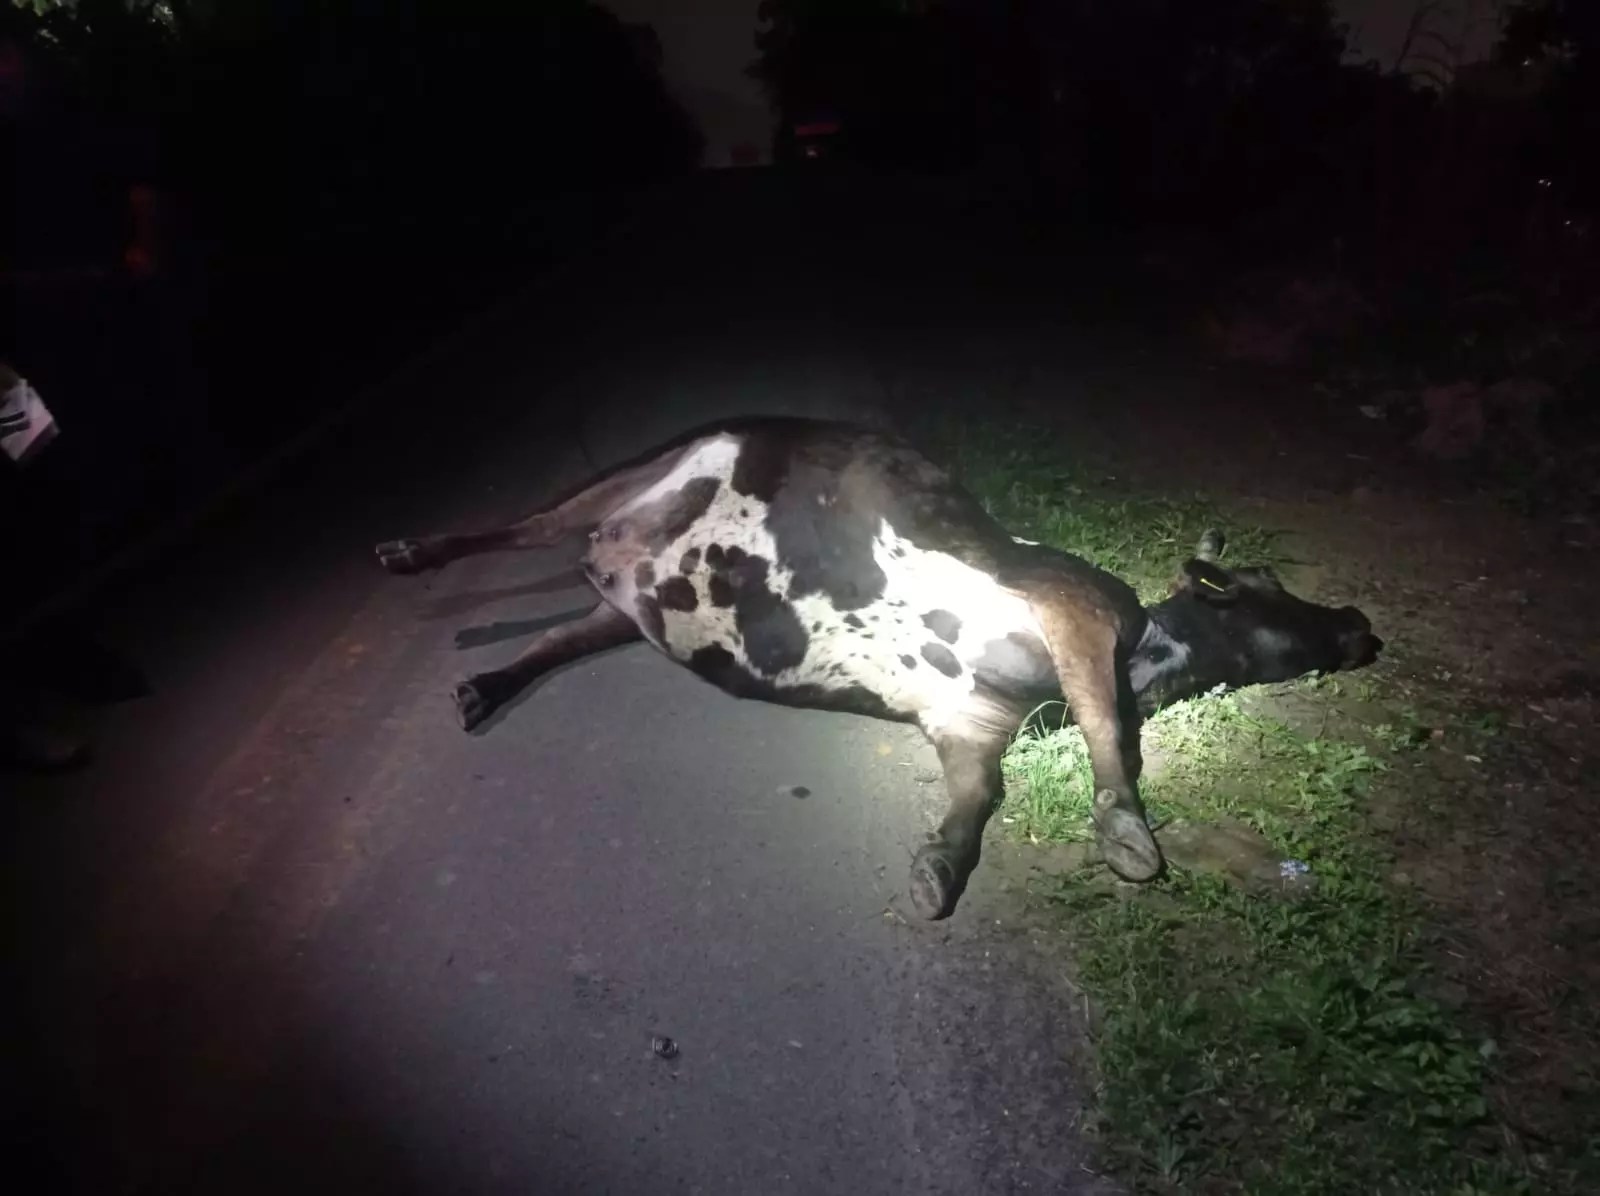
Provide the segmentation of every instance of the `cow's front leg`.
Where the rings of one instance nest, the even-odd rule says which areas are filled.
[[[1018,718],[1009,727],[987,720],[962,722],[929,733],[940,755],[950,801],[949,811],[930,841],[919,850],[911,865],[910,895],[918,914],[933,921],[952,914],[979,860],[984,827],[1003,797],[1001,761]]]
[[[442,534],[388,541],[375,546],[380,563],[393,574],[412,574],[440,567],[462,557],[484,553],[525,550],[553,546],[569,536],[592,529],[612,511],[666,475],[682,456],[683,449],[676,449],[639,463],[623,466],[543,510],[509,526],[475,532]]]
[[[458,683],[454,695],[459,720],[464,730],[471,731],[536,679],[553,669],[597,652],[641,639],[641,632],[633,620],[604,602],[586,615],[544,631],[518,657],[500,668],[476,674]]]
[[[538,534],[536,525],[531,534],[527,521],[509,527],[473,533],[456,533],[411,537],[379,543],[374,549],[380,563],[390,573],[401,575],[415,574],[440,568],[458,558],[484,552],[513,550],[556,543],[554,539],[547,540]]]
[[[1086,739],[1094,780],[1093,818],[1103,856],[1110,869],[1126,881],[1142,882],[1153,879],[1161,870],[1163,857],[1148,824],[1134,782],[1139,770],[1138,724],[1119,675],[1116,626],[1103,613],[1067,594],[1033,603],[1073,717]]]

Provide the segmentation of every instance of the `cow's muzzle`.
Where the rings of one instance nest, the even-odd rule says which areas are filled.
[[[1371,624],[1364,614],[1354,607],[1344,607],[1340,613],[1346,617],[1347,628],[1339,634],[1338,641],[1343,659],[1342,668],[1351,669],[1364,667],[1374,662],[1384,648],[1384,641],[1371,631]]]

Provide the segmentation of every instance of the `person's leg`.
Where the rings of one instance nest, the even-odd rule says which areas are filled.
[[[23,533],[38,530],[23,523],[41,518],[40,507],[49,508],[48,492],[40,489],[41,470],[48,472],[59,457],[59,446],[41,437],[33,440],[19,460],[11,460],[11,452],[23,443],[17,436],[8,436],[7,452],[0,454],[0,512],[12,517],[0,519],[0,559],[9,563],[7,592],[0,594],[0,621],[25,615],[38,596],[27,590],[29,548],[40,536],[31,540]],[[39,770],[57,770],[77,766],[88,759],[88,744],[61,725],[45,707],[37,691],[4,655],[0,655],[0,765]],[[44,418],[40,407],[14,398],[25,384],[21,373],[6,363],[0,363],[0,391],[12,395],[0,433],[29,432],[31,424]]]

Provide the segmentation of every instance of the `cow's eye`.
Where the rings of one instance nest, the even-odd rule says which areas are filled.
[[[617,541],[620,537],[620,526],[614,525],[608,529],[607,534],[612,541]]]

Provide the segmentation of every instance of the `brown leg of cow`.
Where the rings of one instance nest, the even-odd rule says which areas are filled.
[[[667,474],[686,451],[680,448],[649,461],[620,469],[539,513],[505,527],[470,533],[445,534],[383,542],[374,549],[382,565],[393,574],[412,574],[439,567],[465,556],[502,551],[515,551],[552,546],[568,536],[590,530],[617,507]]]
[[[954,910],[979,860],[983,828],[1003,797],[1001,760],[1020,714],[1008,726],[990,721],[964,722],[930,735],[940,755],[950,801],[949,811],[931,840],[917,852],[911,867],[910,892],[914,907],[922,917],[932,920],[948,917]]]
[[[1138,697],[1134,691],[1125,666],[1119,664],[1117,671],[1118,699],[1118,714],[1121,737],[1121,752],[1126,778],[1136,790],[1143,768],[1141,735],[1143,716],[1138,705]]]
[[[459,720],[464,730],[472,730],[537,678],[555,668],[600,651],[641,639],[641,633],[634,621],[603,602],[585,616],[544,631],[516,658],[502,667],[474,675],[457,684],[454,695]]]
[[[1162,866],[1161,852],[1148,826],[1133,780],[1138,770],[1137,723],[1122,717],[1128,701],[1119,692],[1116,627],[1096,610],[1064,596],[1033,602],[1073,717],[1084,734],[1091,761],[1095,791],[1092,813],[1104,859],[1113,871],[1125,880],[1142,882],[1155,878]]]

